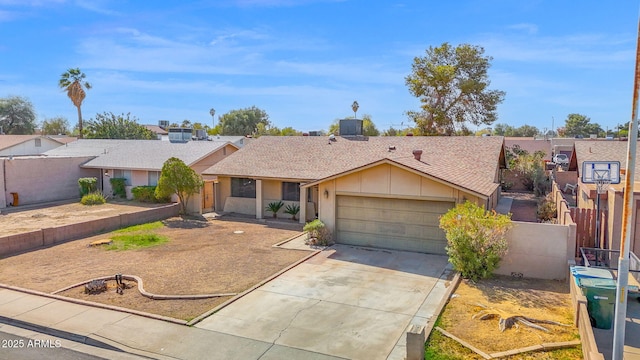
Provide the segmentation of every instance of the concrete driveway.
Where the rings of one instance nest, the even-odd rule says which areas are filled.
[[[444,300],[452,273],[447,267],[447,257],[407,252],[336,245],[288,271],[197,324],[199,328],[215,331],[339,358],[358,359],[403,359],[406,355],[406,330],[410,324],[426,325],[429,319],[437,317],[438,305]]]

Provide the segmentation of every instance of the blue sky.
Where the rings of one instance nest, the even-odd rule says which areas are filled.
[[[569,113],[582,113],[606,129],[630,121],[639,5],[637,1],[493,0],[436,1],[418,0],[367,1],[363,0],[230,0],[204,1],[51,0],[0,0],[0,97],[23,96],[32,102],[40,120],[57,116],[66,117],[73,126],[78,118],[71,101],[57,86],[60,75],[69,68],[79,67],[93,86],[82,105],[85,120],[103,112],[130,113],[145,124],[156,124],[160,118],[180,123],[183,119],[213,125],[208,109],[215,108],[215,118],[234,109],[256,106],[266,111],[274,125],[306,131],[327,129],[334,119],[352,116],[351,105],[355,99],[361,104],[358,115],[369,114],[379,129],[407,126],[406,111],[419,109],[419,101],[409,93],[403,79],[410,73],[413,57],[425,55],[426,48],[448,42],[454,45],[465,43],[482,46],[493,59],[490,71],[491,88],[506,91],[505,101],[498,107],[499,122],[515,126],[527,124],[543,129],[562,126]]]

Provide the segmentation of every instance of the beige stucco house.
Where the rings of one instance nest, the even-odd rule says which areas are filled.
[[[217,176],[216,208],[229,212],[253,215],[258,219],[273,216],[265,209],[270,202],[282,201],[286,204],[302,204],[299,216],[301,223],[318,217],[333,233],[338,243],[444,254],[446,242],[443,231],[438,227],[439,216],[458,203],[469,200],[491,209],[497,205],[499,194],[499,172],[505,165],[503,137],[329,137],[325,136],[279,137],[262,136],[202,173],[206,175]],[[279,217],[290,218],[280,210]]]
[[[64,142],[58,140],[47,136],[35,135],[0,135],[0,157],[29,156],[41,154],[49,150],[62,146]]]
[[[126,184],[127,198],[132,198],[131,189],[137,186],[157,185],[164,162],[172,157],[177,157],[199,174],[216,163],[238,150],[238,146],[227,141],[191,141],[180,143],[156,140],[126,140],[104,139],[81,139],[66,146],[46,153],[50,158],[65,156],[93,156],[93,158],[80,166],[84,169],[93,169],[97,171],[99,181],[98,186],[100,190],[107,194],[112,192],[109,178],[126,178]],[[193,198],[193,203],[188,206],[190,212],[214,211],[214,176],[203,176],[205,182],[203,191]]]
[[[607,248],[616,250],[620,248],[622,225],[623,198],[627,161],[628,141],[597,139],[599,140],[590,140],[576,141],[571,155],[568,173],[578,185],[576,195],[578,208],[596,209],[596,185],[582,183],[583,161],[616,161],[620,163],[620,183],[606,186],[606,192],[600,196],[601,209],[607,212],[607,220],[605,234],[607,241]],[[640,214],[638,210],[640,203],[640,158],[636,158],[633,195],[632,232],[630,248],[636,255],[640,254]]]

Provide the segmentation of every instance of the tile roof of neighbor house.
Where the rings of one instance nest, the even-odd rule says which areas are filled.
[[[168,133],[169,132],[159,126],[155,125],[143,125],[144,127],[153,132],[156,134],[163,135],[167,135]]]
[[[528,153],[532,154],[538,151],[543,151],[545,154],[543,160],[552,160],[552,145],[550,139],[541,139],[518,137],[504,137],[505,147],[511,149],[514,145],[518,145],[521,149],[526,150]]]
[[[590,141],[586,140],[584,141],[576,141],[574,145],[577,164],[577,171],[581,177],[582,163],[585,161],[619,161],[621,169],[627,169],[627,159],[628,143],[627,141],[605,140],[594,140]],[[640,158],[636,157],[635,174],[636,182],[640,177]]]
[[[296,179],[304,181],[314,181],[330,177],[381,161],[388,160],[432,177],[486,196],[491,195],[498,186],[497,177],[498,169],[502,160],[503,137],[373,137],[355,138],[337,137],[331,142],[328,137],[296,136],[289,137],[271,136],[262,136],[203,172],[205,174],[245,177],[287,179]],[[420,162],[414,158],[413,150],[423,150]]]
[[[35,138],[46,138],[56,142],[63,143],[55,139],[44,136],[38,135],[0,135],[0,150],[6,149],[25,142]]]
[[[48,156],[97,156],[86,163],[81,167],[90,168],[117,169],[161,170],[165,161],[171,157],[177,157],[187,164],[191,165],[227,144],[235,145],[225,141],[191,141],[184,143],[173,143],[168,141],[154,140],[125,140],[103,139],[79,139],[77,141],[44,153]]]

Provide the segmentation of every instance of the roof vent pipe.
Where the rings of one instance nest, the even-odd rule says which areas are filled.
[[[423,152],[422,150],[413,150],[413,154],[415,159],[419,161],[421,160],[421,156]]]

